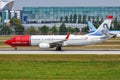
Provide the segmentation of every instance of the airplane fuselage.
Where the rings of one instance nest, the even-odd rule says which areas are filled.
[[[108,39],[109,38],[109,34],[108,30],[109,31],[113,16],[107,16],[107,19],[105,20],[104,21],[95,32],[91,33],[87,35],[69,35],[71,34],[65,35],[29,35],[15,36],[5,42],[5,43],[10,45],[14,47],[21,46],[39,46],[41,48],[52,48],[56,47],[56,50],[60,51],[62,46],[81,46],[94,44],[99,43]]]
[[[44,44],[49,44],[55,42],[57,43],[58,41],[60,44],[60,41],[64,40],[66,36],[67,35],[26,35],[24,36],[17,36],[13,37],[10,39],[6,41],[6,43],[14,47],[21,46],[39,46],[39,44],[46,43]],[[93,44],[99,43],[109,38],[102,36],[90,36],[84,35],[78,36],[80,35],[70,35],[69,39],[65,41],[62,43],[61,42],[62,46],[81,46]]]

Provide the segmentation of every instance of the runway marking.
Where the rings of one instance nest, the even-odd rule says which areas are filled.
[[[0,51],[0,54],[120,54],[120,51]]]

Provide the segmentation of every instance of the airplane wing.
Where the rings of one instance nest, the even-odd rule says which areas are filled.
[[[67,34],[67,37],[66,35],[65,39],[57,41],[50,42],[49,44],[52,45],[62,45],[65,40],[66,42],[69,38],[70,34],[71,33]]]

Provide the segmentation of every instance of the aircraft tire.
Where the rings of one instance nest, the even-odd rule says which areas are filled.
[[[61,46],[57,46],[56,49],[56,51],[61,51],[62,50]]]
[[[14,51],[17,51],[17,47],[13,48],[16,50]]]

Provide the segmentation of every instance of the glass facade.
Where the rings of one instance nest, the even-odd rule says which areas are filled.
[[[28,22],[41,23],[42,21],[45,22],[50,22],[48,21],[56,22],[60,22],[61,16],[65,21],[65,16],[69,17],[67,18],[69,19],[72,14],[72,16],[75,15],[77,16],[77,19],[80,14],[81,16],[81,20],[83,20],[83,16],[86,16],[86,20],[90,18],[91,20],[94,16],[95,20],[98,16],[100,20],[101,19],[103,18],[103,19],[108,15],[113,15],[113,17],[117,17],[118,20],[120,20],[120,7],[23,7],[23,22]]]

